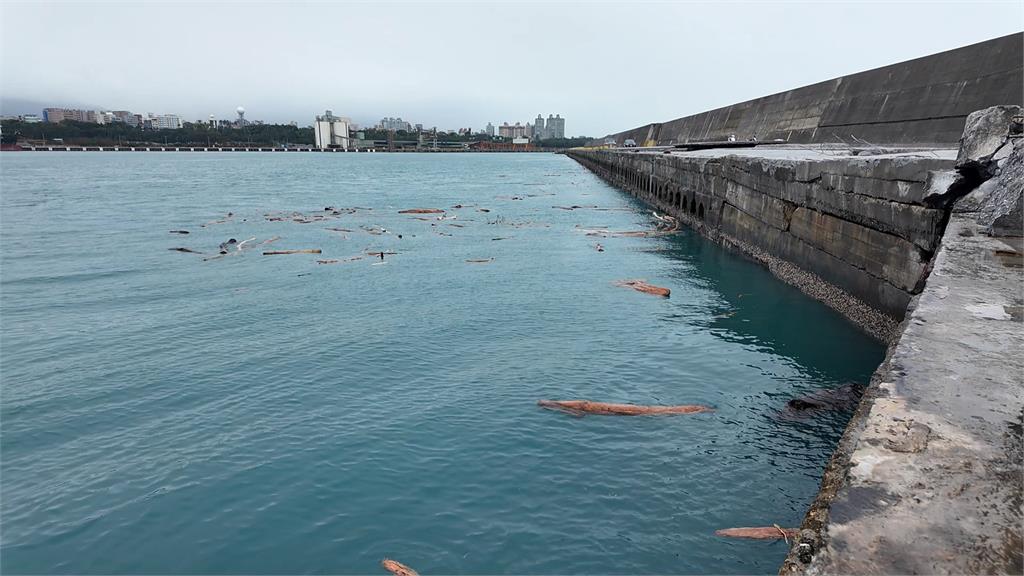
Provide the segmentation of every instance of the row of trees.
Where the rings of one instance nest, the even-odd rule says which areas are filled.
[[[58,123],[29,123],[5,120],[2,124],[4,134],[20,133],[20,139],[53,141],[62,140],[65,144],[88,146],[144,145],[148,144],[174,146],[217,146],[277,146],[291,144],[311,145],[314,141],[313,128],[274,124],[250,125],[240,128],[217,128],[199,123],[185,123],[183,128],[156,130],[130,126],[124,123],[98,124],[70,121]]]

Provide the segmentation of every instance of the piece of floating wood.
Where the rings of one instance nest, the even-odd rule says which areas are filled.
[[[725,537],[755,539],[782,539],[786,540],[797,537],[799,533],[799,529],[793,528],[782,528],[776,525],[768,527],[741,527],[717,530],[714,535]]]
[[[431,208],[414,208],[412,209],[401,210],[397,213],[402,214],[441,214],[445,212],[445,211],[441,209]]]
[[[299,249],[295,250],[288,250],[268,251],[264,251],[262,255],[278,255],[301,254],[321,254],[323,250],[319,249]]]
[[[622,280],[614,283],[618,286],[631,288],[637,291],[653,295],[664,297],[669,297],[671,293],[670,289],[649,284],[641,280]]]
[[[489,263],[491,262],[495,259],[492,257],[493,258],[483,259],[467,259],[466,262],[469,263]]]
[[[417,572],[411,568],[397,561],[385,558],[381,563],[381,566],[396,576],[419,576]]]
[[[187,230],[170,230],[169,233],[176,234],[189,234],[191,233]]]
[[[202,254],[204,253],[200,252],[184,247],[176,247],[172,248],[167,249],[171,251],[176,251],[186,253]]]
[[[331,259],[317,260],[316,263],[323,265],[332,264],[336,264],[354,261],[363,259],[363,256],[355,256],[350,258],[342,259]]]
[[[677,414],[690,414],[714,411],[711,407],[700,405],[650,406],[597,402],[586,400],[539,400],[537,403],[539,407],[564,411],[578,415],[589,414],[634,416],[635,415]]]

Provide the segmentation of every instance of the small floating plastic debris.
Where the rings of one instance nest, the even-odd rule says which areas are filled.
[[[642,280],[624,280],[615,282],[615,285],[623,287],[628,287],[640,292],[663,297],[669,297],[671,293],[670,289],[649,284]]]
[[[791,537],[797,537],[799,533],[799,529],[793,528],[782,528],[777,525],[767,527],[742,527],[717,530],[714,535],[724,537],[758,539],[782,539],[787,541]]]
[[[320,249],[299,249],[295,250],[288,250],[268,251],[264,251],[262,255],[278,255],[301,254],[321,254],[322,250]]]
[[[407,566],[397,561],[385,558],[381,563],[381,566],[396,576],[419,576],[418,572]]]
[[[414,208],[412,209],[401,210],[397,213],[402,214],[443,214],[445,210],[433,208]]]
[[[597,402],[586,400],[567,400],[563,401],[551,400],[540,400],[536,403],[541,407],[568,412],[575,415],[595,414],[606,415],[621,415],[626,416],[664,414],[690,414],[714,411],[711,407],[700,405],[650,406]]]

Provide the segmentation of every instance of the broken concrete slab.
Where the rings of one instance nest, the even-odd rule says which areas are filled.
[[[989,175],[989,162],[1009,136],[1011,124],[1024,113],[1021,106],[1011,105],[1001,105],[978,110],[968,115],[955,166],[959,171],[972,170],[979,170]]]

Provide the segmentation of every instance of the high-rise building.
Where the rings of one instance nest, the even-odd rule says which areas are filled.
[[[412,127],[410,123],[403,120],[400,117],[396,118],[387,117],[382,119],[378,125],[378,129],[385,130],[403,131],[410,132]]]
[[[326,110],[324,116],[316,116],[314,126],[315,144],[319,149],[338,148],[347,150],[349,146],[349,130],[351,122],[349,118],[340,117],[334,116],[331,110]]]
[[[561,139],[565,138],[565,120],[558,115],[553,116],[549,115],[546,124],[546,129],[545,131],[548,138],[557,139]]]
[[[544,119],[539,113],[534,124],[534,130],[535,140],[545,139],[549,138]]]
[[[484,131],[488,136],[493,137],[495,134],[495,128],[489,121],[486,126]]]

